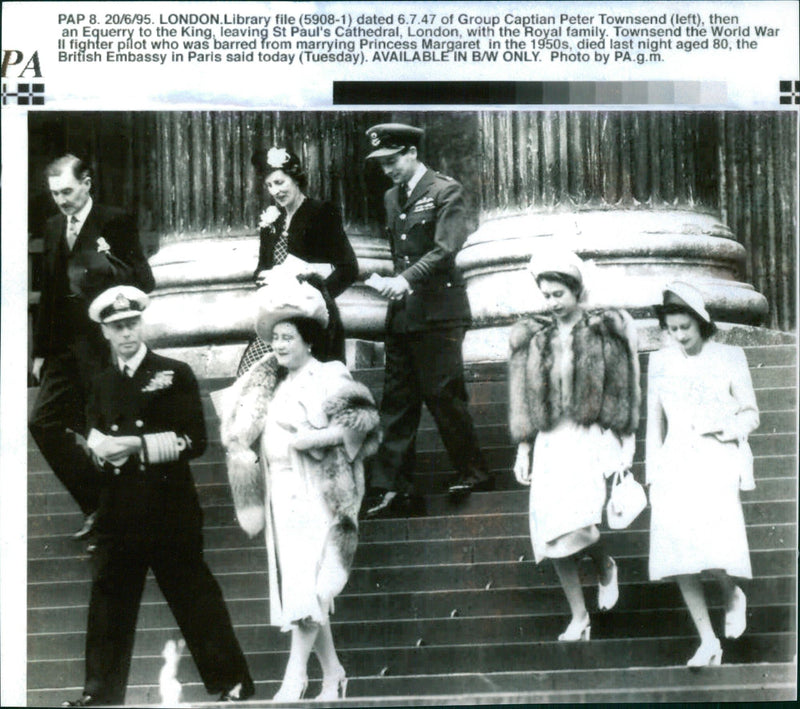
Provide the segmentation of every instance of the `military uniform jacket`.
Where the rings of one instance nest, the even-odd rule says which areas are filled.
[[[72,250],[68,250],[65,238],[67,219],[60,214],[48,220],[45,227],[42,288],[40,304],[33,340],[33,357],[46,357],[65,350],[67,342],[74,337],[92,336],[105,348],[98,327],[88,319],[88,304],[102,291],[114,285],[133,285],[146,292],[151,292],[155,284],[150,267],[141,249],[135,220],[121,209],[94,203],[83,225]]]
[[[184,444],[177,461],[163,463],[149,463],[144,456],[131,456],[123,465],[115,466],[107,462],[103,465],[106,483],[101,495],[96,529],[101,533],[156,537],[161,534],[199,533],[202,525],[201,513],[188,461],[202,454],[206,446],[206,430],[198,384],[190,367],[184,363],[148,351],[132,378],[122,374],[115,364],[103,371],[94,381],[87,409],[88,430],[94,428],[106,435],[124,436],[174,432]]]
[[[404,277],[413,289],[403,300],[391,303],[387,314],[386,331],[397,330],[398,321],[403,320],[402,328],[408,332],[440,329],[444,327],[469,327],[471,316],[464,280],[455,263],[456,256],[466,240],[467,234],[463,189],[457,181],[428,169],[419,181],[405,203],[399,202],[399,188],[395,186],[387,191],[384,198],[387,221],[387,234],[390,241],[395,273]]]

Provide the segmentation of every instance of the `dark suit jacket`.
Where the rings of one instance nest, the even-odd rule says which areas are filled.
[[[384,198],[388,234],[396,274],[402,275],[409,283],[413,291],[401,301],[391,302],[387,315],[387,331],[396,317],[403,317],[407,331],[422,331],[458,326],[469,327],[471,315],[463,277],[455,264],[455,257],[465,242],[467,235],[463,189],[457,181],[428,169],[419,181],[405,203],[399,202],[399,189],[396,185],[387,191]]]
[[[43,262],[43,278],[40,305],[34,334],[33,357],[45,357],[64,351],[66,344],[77,332],[88,333],[98,330],[88,318],[88,306],[93,298],[108,287],[122,284],[133,285],[146,292],[152,291],[155,284],[150,267],[141,249],[135,219],[120,209],[94,203],[71,252],[66,247],[66,218],[62,215],[53,216],[46,222]],[[110,257],[102,251],[108,244]]]
[[[343,228],[341,216],[331,204],[310,198],[306,198],[292,218],[288,232],[288,253],[311,263],[329,263],[335,268],[327,278],[325,284],[331,296],[336,298],[353,283],[358,275],[358,264],[355,254]],[[260,230],[260,244],[258,265],[254,273],[255,278],[263,270],[273,268],[273,249],[278,238],[283,229],[285,214],[282,210],[281,216],[275,223]]]
[[[114,363],[95,378],[87,407],[87,434],[93,428],[107,435],[141,435],[173,431],[178,437],[185,437],[188,442],[178,461],[160,464],[144,463],[140,457],[131,457],[122,466],[104,465],[106,483],[102,492],[96,526],[99,532],[137,536],[144,534],[152,537],[161,534],[198,533],[202,524],[202,518],[188,461],[202,454],[206,448],[207,436],[198,384],[190,367],[185,363],[148,351],[133,377],[124,376]]]

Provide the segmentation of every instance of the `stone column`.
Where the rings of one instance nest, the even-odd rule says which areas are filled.
[[[467,280],[475,324],[464,348],[467,359],[504,359],[507,354],[507,326],[522,315],[544,311],[544,302],[526,268],[533,249],[550,243],[570,249],[597,264],[591,303],[624,307],[644,323],[645,346],[655,346],[652,305],[659,302],[662,285],[676,277],[692,281],[703,291],[714,317],[723,322],[753,324],[762,322],[767,312],[767,300],[740,279],[747,253],[718,215],[719,191],[715,114],[690,113],[562,112],[496,112],[479,114],[483,164],[481,225],[469,238],[458,259]]]

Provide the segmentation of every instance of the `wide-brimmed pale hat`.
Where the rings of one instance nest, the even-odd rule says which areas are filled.
[[[93,300],[89,307],[88,313],[91,320],[103,324],[129,318],[139,317],[149,304],[149,297],[142,291],[134,286],[120,285],[105,290]]]
[[[300,283],[292,274],[273,277],[269,283],[256,292],[257,308],[255,323],[255,330],[259,337],[267,342],[271,341],[273,328],[276,324],[289,318],[300,317],[308,318],[317,322],[323,327],[327,327],[329,319],[327,308],[322,293],[307,282]]]
[[[695,313],[698,319],[710,324],[712,320],[707,310],[703,296],[698,289],[688,283],[681,281],[673,281],[664,288],[662,294],[662,304],[654,307],[659,317],[663,317],[664,307],[670,305],[678,305],[688,309]]]

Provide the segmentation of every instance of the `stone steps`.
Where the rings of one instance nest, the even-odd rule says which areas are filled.
[[[455,506],[442,493],[453,473],[429,416],[425,413],[419,439],[419,479],[427,495],[428,517],[362,522],[354,571],[344,592],[337,599],[332,629],[350,678],[348,700],[336,706],[384,706],[469,703],[616,701],[706,701],[788,699],[796,697],[796,638],[797,494],[795,350],[791,345],[746,349],[762,412],[762,426],[751,439],[758,488],[742,495],[755,578],[743,586],[748,594],[748,631],[739,641],[724,641],[724,666],[691,673],[683,665],[698,641],[675,584],[648,581],[649,509],[628,529],[604,533],[620,569],[621,600],[612,613],[596,613],[596,582],[588,560],[580,566],[592,619],[592,643],[558,643],[555,639],[568,621],[568,608],[551,565],[532,562],[527,517],[528,492],[515,482],[510,471],[514,452],[507,435],[505,365],[492,363],[467,367],[472,409],[489,464],[498,472],[499,491],[478,494]],[[84,548],[66,537],[80,524],[80,514],[29,441],[28,701],[31,706],[53,705],[80,692],[90,571]],[[276,692],[289,650],[287,636],[266,625],[268,602],[264,540],[249,540],[236,524],[218,434],[216,414],[205,399],[211,445],[193,469],[205,515],[206,558],[220,584],[258,686],[255,707]],[[147,581],[140,613],[127,701],[134,704],[158,703],[157,681],[163,644],[179,632],[152,576]],[[191,658],[185,657],[179,674],[187,702],[208,701]],[[709,586],[712,621],[719,629],[724,619],[717,587]],[[378,369],[358,371],[357,377],[379,391],[383,373]],[[319,667],[311,661],[309,697],[318,693]],[[230,380],[202,381],[203,392],[224,387]],[[639,440],[634,470],[641,479],[643,442]]]

